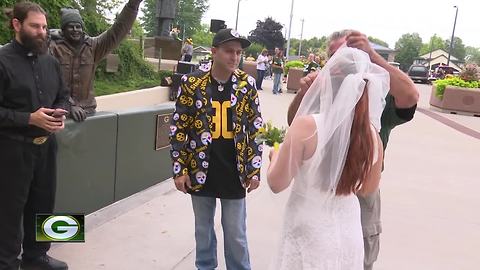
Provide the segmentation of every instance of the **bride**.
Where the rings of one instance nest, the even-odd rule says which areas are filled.
[[[321,71],[303,99],[295,118],[286,135],[284,142],[277,151],[272,149],[270,153],[271,162],[268,169],[268,183],[272,191],[277,193],[286,189],[295,178],[285,212],[283,230],[278,253],[274,260],[273,269],[298,270],[302,269],[363,270],[363,241],[360,216],[360,207],[356,194],[369,194],[378,188],[383,158],[383,146],[378,134],[380,127],[380,120],[389,86],[389,75],[384,69],[370,62],[369,55],[362,51],[344,46],[336,52]]]

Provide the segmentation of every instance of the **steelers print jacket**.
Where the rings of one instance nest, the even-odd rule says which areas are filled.
[[[211,76],[210,71],[198,70],[190,74],[183,76],[181,86],[178,93],[175,112],[173,114],[170,130],[171,154],[173,165],[173,173],[174,177],[189,175],[192,183],[192,191],[200,190],[207,180],[207,173],[209,165],[209,154],[215,122],[211,96]],[[260,111],[258,94],[255,85],[255,79],[241,70],[236,70],[231,77],[233,86],[230,103],[232,114],[232,119],[237,165],[240,180],[243,185],[247,179],[260,180],[260,169],[262,161],[262,152],[263,146],[255,141],[256,137],[263,122]]]

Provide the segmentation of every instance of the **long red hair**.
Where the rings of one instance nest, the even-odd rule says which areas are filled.
[[[369,113],[368,94],[367,87],[365,87],[364,91],[355,108],[355,112],[350,135],[350,142],[344,168],[336,190],[336,195],[348,195],[357,192],[365,181],[371,169],[372,165],[374,144],[371,132]]]

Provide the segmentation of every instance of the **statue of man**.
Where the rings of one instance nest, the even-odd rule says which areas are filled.
[[[156,31],[156,36],[169,37],[170,27],[174,19],[176,14],[177,0],[157,0],[156,5],[157,33]]]
[[[70,116],[77,122],[84,121],[88,115],[95,113],[97,106],[94,93],[93,84],[95,77],[95,70],[99,62],[109,53],[114,49],[118,47],[120,43],[129,32],[136,18],[139,6],[142,0],[129,0],[110,29],[95,37],[86,36],[84,23],[77,9],[62,9],[61,20],[61,38],[52,40],[50,44],[50,52],[57,58],[61,65],[64,79],[71,92],[71,98],[70,100],[72,104]]]

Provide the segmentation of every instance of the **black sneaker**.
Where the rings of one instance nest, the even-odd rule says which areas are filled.
[[[20,266],[20,270],[67,270],[68,268],[67,264],[65,262],[61,261],[47,255],[43,255],[34,259],[22,259]]]

